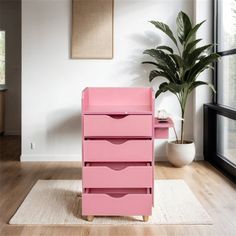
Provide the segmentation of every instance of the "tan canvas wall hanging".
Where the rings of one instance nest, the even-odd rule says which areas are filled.
[[[72,8],[72,58],[76,59],[109,59],[113,57],[113,0],[73,0]]]

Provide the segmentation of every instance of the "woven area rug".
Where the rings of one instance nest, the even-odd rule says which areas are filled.
[[[152,216],[150,217],[148,222],[143,222],[141,216],[123,217],[95,217],[93,222],[88,222],[81,217],[81,194],[77,194],[81,191],[81,180],[38,180],[17,211],[10,221],[9,224],[22,224],[53,225],[58,224],[69,225],[86,224],[90,225],[97,224],[101,225],[110,224],[139,224],[143,225],[150,224],[195,224],[199,225],[208,224],[212,224],[212,220],[186,184],[183,180],[155,180],[155,206],[152,211]]]

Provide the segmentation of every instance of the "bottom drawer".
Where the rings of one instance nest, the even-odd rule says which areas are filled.
[[[145,216],[151,215],[152,209],[152,194],[145,193],[141,194],[124,194],[112,193],[108,194],[98,193],[82,193],[82,215],[103,215],[110,216],[119,215],[123,216],[134,215],[147,215]]]

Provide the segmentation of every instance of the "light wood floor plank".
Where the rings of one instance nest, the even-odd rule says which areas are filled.
[[[232,236],[236,235],[236,186],[209,164],[203,161],[199,162],[195,162],[190,165],[183,168],[175,168],[166,163],[156,163],[155,170],[155,178],[162,179],[184,179],[192,191],[213,219],[214,225],[172,225],[124,226],[18,226],[8,225],[8,222],[35,183],[39,179],[81,179],[81,164],[72,162],[48,163],[21,163],[13,159],[18,155],[7,152],[3,155],[10,155],[10,157],[5,156],[0,158],[0,235],[3,236],[7,235],[12,236],[36,236],[47,235],[58,236],[69,235],[71,236],[76,235],[86,236],[90,235],[97,236],[106,236],[110,235],[119,236],[143,235],[150,236],[154,235],[169,236],[175,235],[206,236]],[[17,148],[12,148],[14,153]],[[13,145],[17,145],[13,141]],[[8,148],[11,144],[7,144]]]

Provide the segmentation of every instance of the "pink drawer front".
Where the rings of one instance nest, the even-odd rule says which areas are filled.
[[[138,162],[147,161],[152,162],[152,141],[150,140],[93,140],[85,140],[83,144],[84,161],[89,162]]]
[[[153,177],[152,166],[129,166],[122,169],[118,166],[117,170],[110,167],[104,166],[84,166],[83,169],[83,188],[147,188],[151,188],[153,183],[152,179]]]
[[[82,215],[107,215],[105,216],[114,215],[120,215],[124,216],[133,215],[151,215],[152,207],[152,194],[135,194],[119,195],[97,194],[88,194],[84,193],[82,196]]]
[[[84,115],[84,136],[87,137],[152,137],[152,115],[131,115],[119,116],[99,115]]]

